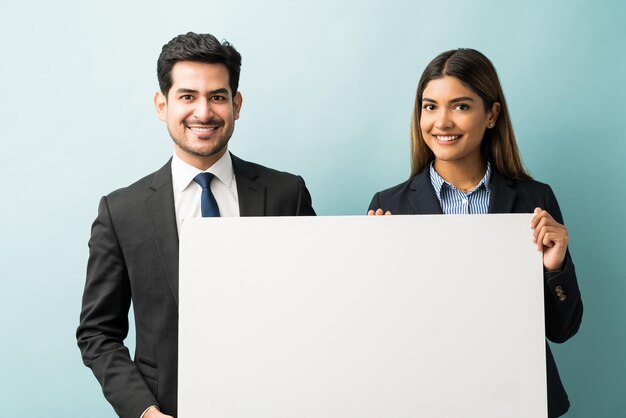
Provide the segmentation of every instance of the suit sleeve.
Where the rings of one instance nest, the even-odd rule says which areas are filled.
[[[110,214],[106,196],[100,200],[98,215],[92,226],[89,248],[89,258],[79,326],[77,330],[77,340],[82,356],[84,364],[91,369],[102,387],[103,393],[121,418],[138,418],[148,406],[158,404],[129,354],[128,350],[123,342],[128,332],[128,314],[131,301],[130,284],[125,262]]]
[[[298,199],[296,211],[296,216],[315,216],[316,214],[312,206],[312,199],[310,194],[308,190],[302,177],[297,176],[298,184]]]
[[[377,192],[372,199],[368,208],[368,212],[369,210],[373,210],[375,211],[378,209],[384,209],[381,207],[380,200],[380,193]]]
[[[544,272],[545,298],[546,337],[551,341],[557,343],[565,342],[578,331],[582,319],[583,307],[574,265],[568,249],[565,259],[563,268],[558,272]],[[557,200],[551,188],[547,185],[545,199],[546,205],[545,209],[552,215],[557,222],[563,224],[563,218]]]

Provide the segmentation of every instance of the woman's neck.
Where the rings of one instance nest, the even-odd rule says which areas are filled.
[[[473,189],[482,179],[486,172],[487,163],[481,159],[475,162],[467,163],[452,162],[439,160],[434,160],[434,167],[438,174],[446,181],[459,190],[466,192]]]

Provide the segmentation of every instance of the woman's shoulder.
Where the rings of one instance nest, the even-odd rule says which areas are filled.
[[[510,187],[514,188],[518,193],[521,192],[532,193],[530,194],[544,193],[551,191],[551,187],[546,183],[531,178],[525,179],[520,179],[510,178],[494,170],[492,180],[492,184],[503,183]]]
[[[402,214],[415,213],[416,209],[414,205],[410,203],[411,200],[415,201],[417,200],[425,202],[426,207],[432,207],[431,203],[436,200],[436,196],[430,182],[428,171],[421,172],[400,183],[376,193],[371,201],[369,209],[380,209],[388,210],[395,214]]]
[[[387,196],[392,196],[404,193],[405,191],[410,189],[411,182],[414,178],[413,176],[407,180],[403,181],[403,182],[377,192],[378,195]]]
[[[495,174],[492,184],[492,191],[494,194],[494,198],[499,199],[504,195],[510,193],[505,190],[510,187],[514,193],[512,196],[514,203],[513,207],[514,211],[532,211],[536,206],[548,210],[553,216],[557,213],[560,218],[560,209],[555,195],[550,185],[540,181],[532,179],[512,179]]]
[[[512,182],[515,188],[519,190],[526,190],[530,192],[543,192],[552,188],[548,184],[534,179],[511,179]]]
[[[385,189],[378,192],[377,195],[389,198],[390,197],[397,197],[401,196],[405,194],[409,191],[413,191],[418,189],[422,187],[426,184],[429,185],[430,181],[428,170],[423,170],[423,171],[394,186]]]

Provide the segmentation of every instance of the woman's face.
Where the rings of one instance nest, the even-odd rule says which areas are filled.
[[[467,164],[483,164],[481,156],[480,147],[485,130],[491,123],[495,123],[499,109],[499,103],[495,103],[490,110],[486,112],[483,100],[471,89],[455,77],[445,76],[443,78],[431,80],[423,91],[420,124],[422,135],[427,145],[432,151],[439,162],[444,162],[467,166]]]

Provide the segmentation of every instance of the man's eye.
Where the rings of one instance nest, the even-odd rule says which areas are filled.
[[[181,99],[186,101],[194,99],[193,98],[193,96],[189,95],[185,95],[181,96]]]
[[[224,96],[222,96],[216,95],[211,98],[212,101],[221,101],[225,100]]]

